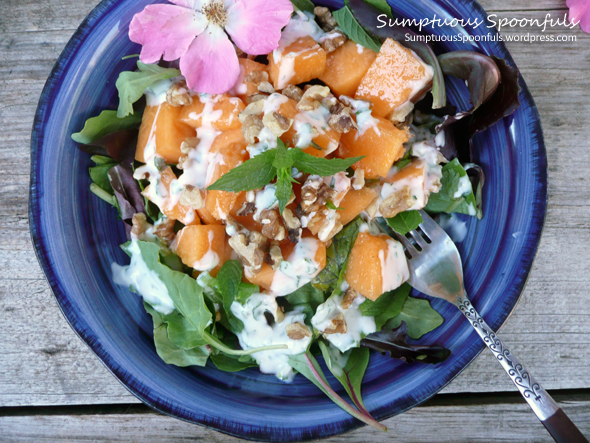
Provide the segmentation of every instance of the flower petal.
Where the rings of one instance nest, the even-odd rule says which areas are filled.
[[[143,46],[141,51],[140,60],[145,63],[154,63],[159,61],[162,56],[168,61],[176,60],[185,54],[196,35],[200,34],[207,27],[207,20],[203,15],[195,11],[178,6],[170,5],[149,5],[140,13],[136,14],[130,24],[129,31],[129,39]]]
[[[570,9],[569,14],[569,20],[574,23],[579,21],[580,26],[583,31],[590,34],[590,2],[587,0],[567,0],[567,5]]]
[[[281,35],[281,29],[288,23],[293,12],[293,6],[290,0],[240,0],[228,8],[228,23],[225,28],[232,38],[235,44],[246,53],[253,55],[267,54],[277,48]]]
[[[180,60],[180,69],[185,78],[190,89],[200,92],[215,94],[227,92],[237,81],[240,71],[238,59],[235,49],[222,28],[216,25],[210,24],[205,31],[198,36],[190,46],[187,52]]]

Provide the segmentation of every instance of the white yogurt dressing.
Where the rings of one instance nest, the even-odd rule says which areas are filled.
[[[359,308],[360,304],[366,299],[359,295],[354,300],[351,306],[347,309],[343,309],[341,305],[343,296],[331,296],[322,304],[318,306],[316,313],[312,319],[311,322],[315,329],[323,332],[332,326],[332,320],[336,318],[340,313],[343,314],[347,329],[347,333],[325,334],[324,337],[339,350],[343,352],[358,346],[362,338],[376,331],[376,326],[374,317],[370,316],[363,316]]]
[[[320,271],[320,265],[314,260],[319,246],[319,240],[309,237],[303,238],[298,242],[293,251],[285,260],[281,262],[279,269],[275,273],[271,286],[271,291],[278,296],[283,296],[291,293],[311,281]]]
[[[278,200],[276,196],[276,184],[267,184],[260,190],[256,191],[255,197],[255,201],[256,211],[254,215],[254,220],[259,220],[261,212],[266,209],[274,209],[278,207]]]
[[[388,247],[388,251],[380,250],[378,256],[381,264],[382,282],[382,294],[397,288],[409,279],[409,271],[406,258],[401,243],[391,238],[387,238],[386,240]]]
[[[457,199],[472,192],[472,188],[471,183],[468,176],[466,175],[459,178],[459,185],[457,190],[454,194],[452,198]]]
[[[113,280],[115,284],[127,287],[138,294],[158,312],[164,315],[167,315],[173,312],[175,308],[172,300],[165,285],[159,278],[156,272],[149,269],[142,257],[138,242],[132,241],[127,250],[132,254],[130,264],[126,266],[121,266],[116,263],[111,263],[111,268],[113,275]]]
[[[367,132],[366,131],[372,128],[378,136],[381,136],[381,132],[378,125],[380,121],[372,115],[371,104],[370,102],[363,100],[356,100],[345,96],[346,103],[349,103],[354,111],[356,118],[356,122],[359,129],[356,136],[356,140]]]
[[[298,308],[285,314],[282,322],[276,322],[276,314],[278,307],[274,296],[255,292],[243,305],[236,301],[231,305],[231,311],[244,325],[243,330],[236,334],[242,348],[246,350],[259,347],[283,344],[288,345],[286,349],[269,350],[253,353],[252,356],[260,366],[260,371],[267,374],[274,374],[280,379],[286,381],[293,381],[294,373],[289,363],[289,356],[305,353],[312,337],[307,337],[300,340],[291,340],[286,333],[286,326],[296,322],[304,324],[305,314]],[[265,312],[269,312],[275,318],[274,326],[269,325],[265,316]]]
[[[200,271],[209,271],[215,268],[219,264],[220,260],[219,256],[216,252],[212,250],[212,245],[215,237],[215,233],[211,229],[208,233],[208,237],[209,247],[207,252],[198,260],[192,264],[193,269]]]
[[[462,221],[458,215],[454,213],[450,214],[444,214],[439,214],[438,223],[448,234],[455,243],[459,243],[463,241],[466,236],[468,231],[466,222]]]

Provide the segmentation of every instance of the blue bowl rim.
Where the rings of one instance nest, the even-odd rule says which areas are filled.
[[[67,296],[50,263],[39,218],[41,193],[38,186],[39,178],[36,173],[44,135],[43,125],[54,95],[61,85],[61,78],[78,51],[80,45],[104,13],[119,0],[102,0],[88,15],[69,40],[56,62],[44,86],[35,115],[31,138],[31,161],[29,203],[29,223],[31,236],[36,255],[58,305],[66,321],[82,341],[87,345],[103,364],[128,391],[148,406],[165,415],[248,440],[267,441],[275,440],[274,432],[261,430],[255,435],[241,435],[213,420],[198,423],[181,414],[170,405],[163,404],[143,393],[141,386],[132,375],[114,363],[98,341],[90,341],[71,310]],[[521,107],[529,107],[532,113],[531,129],[537,136],[539,166],[537,170],[539,183],[537,188],[536,209],[533,216],[530,240],[517,280],[506,299],[508,305],[513,308],[496,321],[498,329],[502,327],[514,310],[524,290],[539,246],[547,211],[547,157],[540,117],[536,106],[523,78],[519,72],[519,81],[522,87],[520,95]],[[404,412],[429,400],[453,380],[476,358],[486,346],[479,341],[465,353],[460,366],[451,376],[443,380],[436,389],[420,398],[414,405],[378,418],[383,420]],[[303,441],[325,438],[335,435],[316,427],[309,430]],[[515,63],[503,42],[497,42],[502,56],[511,66],[516,67]],[[485,9],[475,0],[462,0],[461,3],[468,4],[479,13],[485,16]],[[355,421],[346,432],[362,427],[363,422]],[[492,33],[497,34],[496,28]]]

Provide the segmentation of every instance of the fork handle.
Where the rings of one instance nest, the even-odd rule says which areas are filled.
[[[468,320],[504,369],[538,418],[549,432],[557,443],[588,443],[588,441],[576,426],[550,396],[516,358],[511,353],[472,305],[467,296],[457,297],[456,305]]]

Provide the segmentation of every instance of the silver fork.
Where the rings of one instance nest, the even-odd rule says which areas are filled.
[[[382,228],[399,239],[407,251],[410,274],[409,285],[427,295],[445,300],[455,305],[467,319],[507,373],[526,401],[557,443],[588,443],[588,441],[574,424],[550,396],[511,353],[472,305],[465,292],[463,280],[463,273],[460,255],[454,243],[444,230],[430,217],[424,211],[420,211],[424,221],[420,224],[420,231],[416,230],[411,231],[405,236],[396,233],[389,228],[386,223],[379,223]]]

